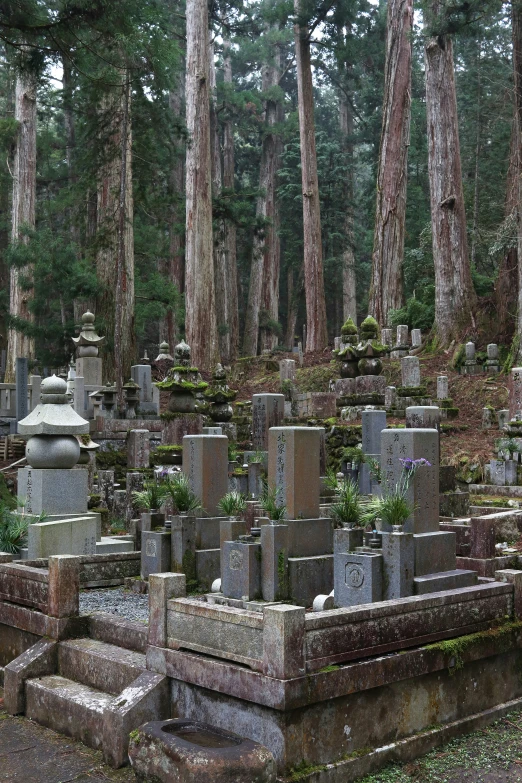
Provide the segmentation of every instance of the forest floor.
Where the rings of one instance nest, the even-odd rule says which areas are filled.
[[[459,417],[451,422],[451,428],[441,435],[441,456],[443,464],[458,464],[462,458],[468,459],[469,463],[482,465],[493,457],[493,447],[500,434],[497,428],[487,431],[482,431],[482,411],[488,404],[497,410],[508,407],[508,379],[505,374],[491,375],[483,374],[475,376],[461,375],[451,367],[453,353],[432,355],[419,353],[422,383],[428,386],[428,396],[435,400],[437,375],[448,375],[450,396],[459,410]],[[229,384],[238,390],[238,400],[250,400],[254,393],[281,391],[278,371],[266,369],[264,357],[242,359],[236,365]],[[327,392],[330,379],[339,378],[338,365],[331,358],[331,350],[321,353],[304,354],[303,368],[297,370],[296,383],[299,392]],[[389,385],[401,386],[401,370],[400,361],[384,360],[384,372]],[[277,354],[277,360],[285,358],[297,359],[297,354]],[[390,422],[405,423],[399,419],[390,419]]]

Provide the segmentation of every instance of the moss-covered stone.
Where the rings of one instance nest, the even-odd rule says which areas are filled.
[[[397,387],[397,397],[426,397],[428,393],[426,386],[412,387],[404,387],[400,386],[402,387]]]
[[[358,331],[356,325],[351,317],[349,316],[341,328],[341,335],[346,336],[357,335]]]

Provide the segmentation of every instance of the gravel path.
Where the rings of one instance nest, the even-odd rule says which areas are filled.
[[[80,613],[84,614],[99,611],[115,614],[125,619],[147,623],[149,618],[148,596],[124,591],[122,587],[80,591]]]

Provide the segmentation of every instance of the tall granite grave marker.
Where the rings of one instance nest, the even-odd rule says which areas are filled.
[[[183,439],[183,471],[187,477],[193,491],[199,499],[203,510],[208,516],[218,516],[218,503],[228,490],[228,438],[224,435],[186,435]]]
[[[313,427],[277,427],[270,429],[269,438],[268,481],[270,487],[275,488],[279,504],[286,506],[288,519],[307,519],[319,517],[321,428]]]
[[[280,427],[284,418],[284,394],[254,394],[252,400],[252,420],[253,446],[254,450],[267,451],[269,440],[269,430],[273,427]]]

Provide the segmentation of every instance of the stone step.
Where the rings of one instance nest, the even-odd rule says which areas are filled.
[[[26,717],[44,726],[71,737],[94,749],[101,749],[103,745],[103,713],[113,700],[112,696],[61,676],[52,675],[36,679],[26,680]]]
[[[128,620],[113,614],[102,612],[94,612],[89,617],[89,635],[93,639],[105,642],[113,645],[145,654],[147,649],[148,626],[138,622]]]
[[[478,575],[476,571],[459,569],[452,570],[420,576],[414,578],[414,591],[416,595],[420,595],[448,590],[453,590],[461,588],[473,586],[477,584]]]
[[[109,694],[118,695],[136,679],[146,668],[145,655],[94,639],[84,638],[60,642],[58,649],[58,671],[61,676]]]

